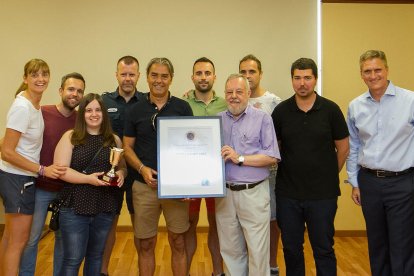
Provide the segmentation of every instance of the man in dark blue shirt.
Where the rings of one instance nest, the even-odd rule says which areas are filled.
[[[166,58],[153,58],[147,66],[147,80],[150,92],[145,94],[146,98],[129,108],[126,114],[125,130],[123,140],[126,160],[131,167],[130,174],[135,180],[132,187],[134,209],[136,210],[134,227],[135,237],[139,238],[138,258],[140,275],[153,275],[155,271],[155,249],[157,237],[159,217],[162,211],[166,222],[172,255],[171,264],[174,275],[185,275],[187,271],[187,262],[184,238],[184,233],[189,229],[188,214],[188,202],[175,199],[158,199],[157,190],[158,186],[157,177],[157,117],[180,116],[193,116],[190,105],[185,101],[171,95],[169,88],[173,80],[174,70],[170,61]]]
[[[140,75],[139,70],[139,62],[134,56],[125,56],[118,59],[117,66],[116,76],[118,83],[118,88],[113,92],[104,92],[102,98],[107,109],[113,131],[122,139],[125,120],[125,112],[128,107],[141,100],[144,94],[136,90],[136,86]],[[119,212],[114,221],[111,231],[108,236],[101,268],[102,275],[107,275],[110,258],[116,237],[116,227],[118,222]],[[132,188],[133,178],[127,176],[124,183],[123,188],[125,190],[127,207],[130,214],[132,223],[134,222],[134,211],[132,201]],[[121,204],[118,210],[120,212],[123,200],[120,200]],[[136,238],[134,241],[136,246],[138,241]]]

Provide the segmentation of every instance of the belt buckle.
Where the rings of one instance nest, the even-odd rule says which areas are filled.
[[[385,175],[385,171],[383,170],[377,170],[376,172],[376,176],[379,178],[385,178],[386,176]]]

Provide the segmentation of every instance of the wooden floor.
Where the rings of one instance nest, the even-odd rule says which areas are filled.
[[[370,275],[367,247],[367,241],[366,237],[335,237],[335,247],[338,264],[338,275],[344,275],[348,276],[355,275],[361,276]],[[122,276],[137,275],[137,256],[133,242],[133,232],[117,232],[117,239],[112,256],[108,273],[112,276]],[[191,276],[211,276],[212,268],[207,245],[207,233],[198,233],[198,247],[192,263],[191,272]],[[36,276],[45,276],[52,275],[52,268],[53,242],[54,240],[53,233],[49,233],[40,241],[36,273]],[[157,266],[155,275],[160,276],[167,276],[172,275],[170,264],[171,253],[168,242],[167,235],[165,232],[161,232],[158,237],[156,252],[156,256]],[[306,275],[316,275],[315,268],[312,258],[312,252],[309,245],[309,241],[306,236],[305,249]],[[279,245],[278,258],[278,263],[280,267],[281,275],[285,275],[285,269],[282,249]]]

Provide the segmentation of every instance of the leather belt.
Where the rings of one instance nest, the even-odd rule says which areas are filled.
[[[265,180],[261,180],[261,181],[253,183],[245,184],[240,184],[226,183],[226,188],[228,188],[233,191],[240,191],[248,189],[251,189],[262,183]]]
[[[362,171],[363,169],[364,171],[374,175],[377,177],[381,178],[390,177],[400,176],[406,174],[407,174],[414,170],[412,167],[402,171],[397,172],[382,170],[378,170],[361,167]]]

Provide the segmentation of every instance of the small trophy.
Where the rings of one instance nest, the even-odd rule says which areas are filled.
[[[116,167],[117,167],[124,150],[120,148],[113,147],[110,151],[110,156],[109,160],[112,167],[109,171],[99,178],[108,183],[112,186],[117,186],[118,177],[115,172]]]

